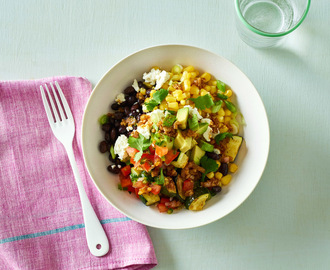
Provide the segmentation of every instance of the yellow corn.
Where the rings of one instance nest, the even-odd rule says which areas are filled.
[[[219,168],[221,164],[221,162],[220,161],[216,160],[216,162],[218,166]]]
[[[193,72],[195,70],[193,66],[188,66],[184,68],[184,71],[191,72]]]
[[[182,75],[180,72],[179,74],[177,74],[173,75],[171,79],[174,81],[179,81],[181,79]]]
[[[232,178],[233,177],[229,174],[227,174],[227,175],[222,177],[221,179],[221,183],[224,185],[228,185],[230,182]]]
[[[232,114],[230,110],[226,109],[223,111],[225,112],[225,116],[230,116]]]
[[[206,113],[210,113],[209,114],[212,112],[210,108],[208,108],[204,109],[205,114]]]
[[[171,95],[169,95],[164,99],[168,102],[176,102],[176,98]]]
[[[223,116],[219,116],[218,114],[217,118],[219,122],[224,122],[224,117]]]
[[[145,104],[146,103],[150,101],[150,98],[146,98],[145,100]]]
[[[194,72],[190,72],[191,76],[191,79],[195,79],[198,75],[197,72],[193,71]]]
[[[218,115],[221,116],[225,116],[225,112],[223,108],[220,108],[219,112],[218,110]]]
[[[228,131],[228,127],[224,125],[220,128],[220,133],[223,133]]]
[[[168,90],[171,92],[176,90],[172,85],[168,87]]]
[[[185,100],[181,100],[180,103],[182,105],[186,105],[186,101]]]
[[[209,93],[204,89],[202,89],[200,93],[201,96],[203,96]]]
[[[233,93],[232,90],[228,89],[230,90],[228,90],[223,94],[226,95],[227,97],[231,97]]]
[[[151,98],[156,91],[157,90],[155,90],[151,90],[150,95]]]
[[[207,82],[211,79],[211,75],[208,73],[207,72],[203,73],[200,77],[205,81],[203,82]]]
[[[168,109],[170,110],[177,111],[179,108],[178,103],[176,102],[168,102]]]
[[[215,178],[219,180],[221,180],[222,176],[223,177],[222,173],[218,172],[215,173]]]
[[[189,91],[191,88],[191,83],[189,79],[187,79],[183,81],[184,83],[183,82],[183,87],[185,91]]]
[[[165,101],[161,101],[163,102],[159,105],[159,109],[164,110],[167,108],[167,102]]]
[[[146,89],[144,88],[140,88],[140,92],[143,96],[144,95],[146,94]]]
[[[226,124],[230,122],[231,118],[230,116],[225,116],[224,120]]]
[[[192,85],[190,89],[190,93],[194,95],[198,95],[200,90],[199,89],[196,85]]]
[[[210,80],[208,83],[208,85],[212,86],[216,86],[217,85],[217,81],[215,80]]]
[[[238,166],[236,164],[232,163],[230,163],[228,167],[229,171],[232,173],[236,172],[238,168]]]
[[[157,70],[161,69],[157,66],[155,66],[150,69],[153,69]]]
[[[163,89],[168,89],[169,86],[167,82],[165,82],[162,86]]]
[[[190,74],[189,72],[185,71],[182,73],[182,76],[180,80],[182,81],[186,80],[190,80],[191,75]]]
[[[210,179],[214,177],[214,172],[211,172],[209,173],[205,175]]]

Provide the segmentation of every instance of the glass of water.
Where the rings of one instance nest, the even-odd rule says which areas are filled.
[[[241,39],[250,46],[258,48],[264,48],[277,46],[281,44],[286,36],[297,28],[304,21],[309,9],[311,0],[235,0],[236,12],[237,12],[236,21],[236,26]]]

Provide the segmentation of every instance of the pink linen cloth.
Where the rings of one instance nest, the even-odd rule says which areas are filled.
[[[157,263],[152,243],[145,226],[128,218],[116,210],[100,195],[89,176],[84,164],[81,148],[80,137],[83,111],[92,89],[91,83],[86,78],[72,77],[56,77],[38,80],[0,82],[0,265],[0,269],[146,269],[152,269]],[[73,174],[64,148],[52,133],[43,106],[39,89],[40,85],[57,80],[69,104],[75,121],[76,131],[73,146],[77,163],[86,192],[97,215],[102,223],[110,242],[110,250],[108,254],[102,257],[94,257],[89,251],[86,241],[82,211],[79,197]]]

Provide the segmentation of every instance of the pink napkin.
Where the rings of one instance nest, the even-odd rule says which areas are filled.
[[[145,226],[133,221],[117,211],[98,193],[84,166],[80,138],[83,111],[92,89],[91,83],[86,78],[68,77],[59,77],[37,80],[0,82],[0,221],[0,269],[7,269],[152,269],[157,263],[152,243]],[[76,159],[82,180],[88,196],[94,209],[102,224],[110,241],[110,251],[105,257],[95,257],[90,253],[86,243],[83,217],[78,193],[72,171],[64,148],[58,140],[52,134],[43,106],[39,89],[39,85],[57,80],[66,97],[75,120],[76,132],[73,144]]]

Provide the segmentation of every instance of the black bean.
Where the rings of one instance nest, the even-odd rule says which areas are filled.
[[[153,89],[147,89],[146,91],[146,95],[149,96],[150,96],[151,90]]]
[[[138,84],[139,88],[145,88],[145,86],[142,81],[139,81]]]
[[[108,145],[106,141],[102,141],[99,145],[99,149],[101,153],[104,153],[108,151]]]
[[[215,160],[219,160],[220,159],[220,155],[217,154],[213,152],[206,152],[206,155],[210,158]]]
[[[114,102],[111,106],[111,109],[116,110],[118,110],[120,106],[119,104],[115,102],[115,104]]]
[[[105,141],[110,142],[111,142],[110,133],[111,132],[105,132],[104,139],[105,137]]]
[[[112,125],[114,125],[115,121],[114,117],[112,115],[109,119],[109,123]]]
[[[137,100],[138,99],[134,96],[129,96],[127,99],[128,106],[129,105],[133,105]]]
[[[127,107],[124,108],[124,111],[126,115],[130,115],[129,114],[131,110],[131,108],[127,106]]]
[[[107,168],[109,172],[110,172],[114,174],[119,174],[120,170],[117,165],[109,165]]]
[[[132,110],[130,111],[136,111],[134,110],[140,109],[140,104],[139,103],[135,103],[130,109]]]
[[[110,152],[109,159],[110,161],[114,163],[115,163],[115,161],[117,157],[117,156],[116,154],[115,159],[112,158],[112,154]]]
[[[105,131],[109,131],[111,128],[111,124],[110,123],[106,123],[102,125],[102,130]]]
[[[136,92],[135,89],[131,86],[127,87],[124,91],[124,94],[128,95],[132,95],[137,93]]]
[[[111,142],[115,143],[114,142],[116,141],[117,137],[117,132],[115,128],[114,127],[111,131],[110,136]]]
[[[120,126],[121,120],[116,120],[114,126],[117,128],[121,127]]]
[[[140,116],[142,116],[140,114],[135,117],[137,122],[141,121],[140,120]]]
[[[122,120],[124,117],[124,113],[120,112],[116,112],[114,116],[115,119],[118,120]]]
[[[144,99],[139,99],[138,101],[141,106],[144,102]]]
[[[219,186],[214,186],[216,187],[212,187],[212,190],[217,193],[221,192],[222,188]]]
[[[224,176],[228,174],[228,164],[226,163],[221,163],[221,164],[218,171]]]
[[[126,131],[127,131],[125,126],[120,126],[118,130],[119,133],[122,134],[126,133]]]

